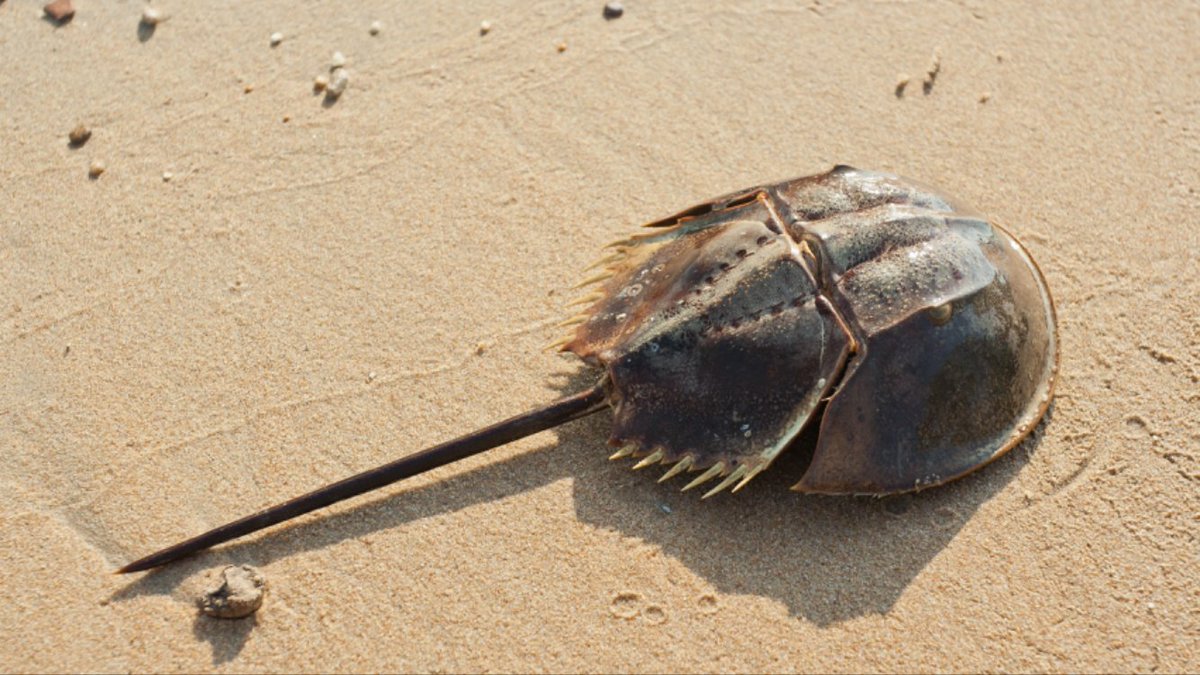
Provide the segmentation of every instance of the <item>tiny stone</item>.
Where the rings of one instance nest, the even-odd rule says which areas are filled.
[[[979,97],[979,103],[986,104],[990,100],[992,96],[990,92],[982,92]]]
[[[89,177],[95,179],[105,172],[106,166],[104,162],[100,160],[93,160],[89,166],[88,173]]]
[[[931,63],[927,71],[924,79],[922,83],[922,90],[925,95],[930,95],[942,68],[941,54],[940,49],[934,52]]]
[[[251,84],[246,84],[244,87],[244,93],[248,94],[252,92],[254,90],[254,86]]]
[[[334,98],[340,97],[344,92],[348,86],[349,76],[347,72],[344,68],[337,68],[332,73],[328,86],[326,90],[326,94]]]
[[[91,135],[91,130],[82,124],[78,124],[69,134],[68,137],[70,144],[75,147],[81,146],[89,140]]]
[[[141,20],[142,23],[148,26],[155,26],[165,20],[165,17],[161,11],[156,8],[147,6],[143,10]]]
[[[74,16],[75,10],[71,0],[55,0],[43,6],[43,10],[45,14],[54,20],[61,23],[68,21]]]
[[[345,55],[339,51],[335,51],[332,55],[330,65],[330,71],[345,67],[347,61]]]
[[[275,32],[270,35],[270,46],[275,47],[279,45],[283,40],[284,36],[281,32]]]
[[[170,182],[173,177],[173,173],[169,171],[163,171],[162,178],[163,182]]]
[[[246,565],[237,566],[229,565],[220,572],[221,583],[198,598],[197,603],[202,613],[216,618],[233,619],[241,618],[251,615],[261,607],[266,583],[264,578],[253,567]]]
[[[605,4],[603,10],[603,15],[605,19],[611,20],[619,18],[623,15],[624,10],[623,3],[614,1]]]
[[[329,78],[324,75],[319,75],[314,78],[313,85],[314,91],[319,92],[323,91],[329,86]]]
[[[481,22],[479,30],[481,35],[487,35],[492,29],[492,24],[489,20],[485,20]]]
[[[556,46],[557,51],[560,53],[565,52],[567,48],[567,43],[564,41],[559,41]]]
[[[377,20],[370,23],[369,31],[370,35],[374,36],[379,34],[382,30],[383,26],[382,22]]]

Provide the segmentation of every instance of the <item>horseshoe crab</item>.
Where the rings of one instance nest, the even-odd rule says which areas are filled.
[[[1006,230],[917,182],[840,165],[827,173],[735,192],[649,224],[643,233],[611,244],[596,273],[578,286],[596,289],[573,303],[587,308],[564,323],[572,331],[554,346],[603,371],[596,386],[543,407],[365,472],[220,527],[129,564],[118,572],[140,571],[611,406],[613,459],[634,458],[634,469],[670,464],[660,483],[686,471],[699,472],[684,490],[721,478],[705,498],[728,488],[738,491],[788,449],[806,424],[820,425],[809,463],[793,489],[808,493],[881,495],[933,487],[979,468],[1013,447],[1032,430],[1049,406],[1058,364],[1055,313],[1045,281],[1027,250]]]

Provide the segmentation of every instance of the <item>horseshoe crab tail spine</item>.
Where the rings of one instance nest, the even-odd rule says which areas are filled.
[[[144,571],[233,539],[291,519],[301,515],[511,442],[601,410],[607,403],[607,382],[602,381],[590,389],[425,450],[323,487],[309,493],[224,525],[130,563],[115,572],[121,574]]]

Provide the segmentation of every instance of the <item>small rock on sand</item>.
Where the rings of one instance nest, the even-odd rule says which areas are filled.
[[[148,6],[143,8],[141,23],[147,26],[153,27],[166,20],[166,17],[160,9]]]
[[[349,79],[348,72],[343,68],[337,68],[332,71],[326,91],[327,96],[333,98],[340,97],[345,91],[348,85]]]
[[[256,612],[262,605],[266,582],[262,575],[253,567],[246,565],[228,565],[220,573],[221,584],[197,598],[197,603],[202,613],[216,618],[231,619],[243,618]]]
[[[75,10],[71,0],[55,0],[43,6],[43,10],[45,14],[55,21],[62,23],[69,21],[74,16]]]
[[[100,160],[93,160],[89,166],[88,174],[90,178],[95,179],[99,178],[106,170],[106,166],[104,162]]]
[[[72,147],[79,147],[83,145],[89,140],[92,133],[89,128],[82,124],[79,124],[69,132],[68,137],[69,142]]]

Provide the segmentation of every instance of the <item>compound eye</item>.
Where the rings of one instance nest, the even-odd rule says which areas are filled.
[[[953,312],[953,307],[951,302],[948,302],[932,307],[926,310],[928,316],[931,322],[936,326],[940,326],[946,324],[951,319]]]

